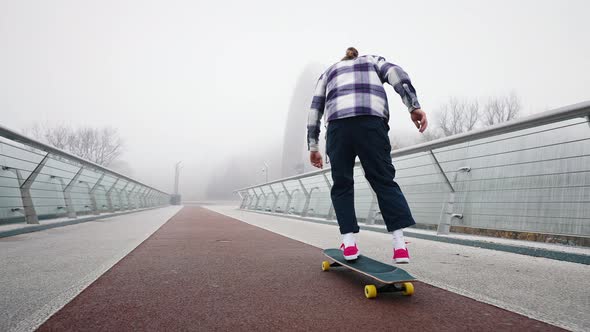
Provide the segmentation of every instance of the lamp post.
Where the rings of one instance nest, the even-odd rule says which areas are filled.
[[[264,168],[262,170],[263,174],[264,172],[266,176],[266,183],[268,183],[268,168],[269,168],[267,163],[265,162],[263,162],[264,166]]]
[[[171,204],[176,205],[180,205],[181,199],[181,197],[179,193],[179,173],[181,168],[180,164],[181,166],[182,161],[180,161],[176,163],[175,168],[175,176],[174,189],[174,193],[172,196],[171,200]]]
[[[180,166],[182,162],[183,161],[180,161],[176,163],[175,168],[175,177],[174,190],[174,194],[178,195],[179,193],[179,176]]]

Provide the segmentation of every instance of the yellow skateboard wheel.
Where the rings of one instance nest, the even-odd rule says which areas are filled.
[[[365,289],[365,295],[367,299],[375,298],[377,295],[377,290],[375,285],[366,285],[364,291]]]
[[[322,264],[322,271],[328,271],[330,268],[330,262],[326,261],[323,261]]]
[[[403,295],[406,296],[410,296],[414,294],[414,288],[412,283],[408,282],[404,283],[403,284],[404,289],[402,292]]]

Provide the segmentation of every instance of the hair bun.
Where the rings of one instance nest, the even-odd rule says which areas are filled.
[[[343,60],[350,60],[354,59],[358,57],[358,52],[355,47],[350,47],[346,50],[346,54]]]

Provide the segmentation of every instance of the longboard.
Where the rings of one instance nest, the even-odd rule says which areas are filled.
[[[340,249],[325,249],[323,252],[325,256],[329,258],[332,262],[328,261],[322,261],[322,271],[329,271],[330,267],[335,267],[342,266],[375,280],[383,284],[380,288],[373,285],[365,285],[365,296],[368,298],[373,298],[377,296],[377,293],[390,292],[402,292],[402,294],[408,296],[414,294],[414,288],[411,282],[417,280],[412,275],[400,268],[377,261],[361,254],[356,260],[350,261],[345,260]]]

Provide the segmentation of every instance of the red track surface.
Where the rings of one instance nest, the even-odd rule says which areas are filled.
[[[364,279],[355,273],[344,269],[322,272],[320,266],[323,256],[320,249],[284,237],[199,207],[186,207],[159,230],[42,325],[39,331],[71,331],[180,330],[184,331],[315,330],[421,330],[444,331],[471,330],[483,331],[508,330],[559,330],[555,327],[419,282],[415,283],[416,293],[411,298],[396,294],[384,294],[373,300],[365,299],[363,292]]]

